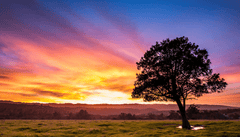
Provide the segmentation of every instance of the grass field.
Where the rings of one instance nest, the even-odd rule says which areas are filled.
[[[189,136],[187,137],[196,136],[206,136],[227,137],[225,136],[234,137],[240,137],[240,121],[190,121],[190,124],[195,126],[202,125],[206,128],[196,131],[190,130],[186,130],[175,128],[180,125],[181,125],[181,121],[142,121],[138,120],[134,121],[130,121],[106,120],[107,121],[99,120],[0,120],[0,136],[18,136],[16,137],[25,136],[85,136],[89,136],[96,137],[94,136],[105,137],[111,136],[124,137],[130,136],[145,137],[174,136]]]

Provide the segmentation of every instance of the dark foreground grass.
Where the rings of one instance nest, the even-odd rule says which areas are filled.
[[[133,136],[140,137],[148,137],[171,136],[185,136],[189,137],[198,136],[231,137],[240,137],[240,121],[190,121],[190,124],[196,126],[203,125],[206,129],[196,130],[198,131],[179,129],[175,127],[181,125],[181,121],[142,121],[138,120],[134,121],[125,121],[109,120],[105,121],[99,120],[0,120],[0,136],[14,136],[18,137],[25,136],[70,136],[68,137],[82,136],[86,137],[90,136],[95,137],[95,136],[104,137],[112,136],[123,137]]]

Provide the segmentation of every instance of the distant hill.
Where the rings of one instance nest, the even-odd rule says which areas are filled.
[[[35,103],[26,103],[7,101],[0,101],[0,108],[6,106],[11,107],[14,109],[21,106],[21,107],[35,109],[33,108],[52,109],[61,109],[62,111],[71,112],[75,112],[73,113],[80,111],[81,109],[86,110],[89,114],[98,115],[117,115],[123,113],[129,113],[138,115],[143,114],[153,113],[154,114],[159,114],[163,113],[166,114],[171,110],[178,110],[178,106],[175,104],[73,104],[69,103],[65,104],[61,104],[51,103],[47,104]],[[200,110],[213,110],[232,109],[238,109],[238,107],[234,107],[219,105],[200,105],[202,104],[198,105]],[[189,105],[186,106],[189,107]]]

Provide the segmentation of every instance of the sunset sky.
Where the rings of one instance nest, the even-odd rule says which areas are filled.
[[[220,0],[178,1],[153,1],[149,0],[137,1],[121,0],[123,1],[84,1],[80,0],[72,1],[61,1],[49,2],[49,0],[44,1],[22,0],[5,0],[0,2],[0,100],[7,100],[19,102],[83,103],[92,104],[107,103],[112,104],[135,103],[143,103],[142,99],[131,99],[131,93],[134,87],[134,82],[136,78],[137,69],[136,64],[147,50],[158,41],[160,42],[167,38],[173,39],[177,37],[185,36],[189,38],[190,42],[195,43],[202,49],[205,48],[209,53],[209,57],[212,63],[211,67],[214,73],[220,73],[220,76],[224,78],[228,84],[226,90],[222,93],[205,95],[195,100],[186,101],[187,103],[225,105],[240,107],[240,7],[240,1],[236,0],[224,1]]]

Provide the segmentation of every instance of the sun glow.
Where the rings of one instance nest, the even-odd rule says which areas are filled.
[[[68,103],[82,103],[93,104],[107,103],[111,104],[134,103],[146,103],[139,99],[132,99],[131,95],[136,77],[137,70],[136,63],[150,47],[155,42],[169,37],[170,39],[184,35],[187,36],[202,47],[208,49],[214,69],[221,77],[225,78],[228,83],[235,86],[227,88],[228,94],[226,98],[233,98],[235,102],[218,97],[214,103],[223,101],[227,104],[228,102],[237,104],[236,98],[240,91],[238,87],[240,82],[239,63],[239,50],[236,45],[239,41],[237,33],[239,25],[235,25],[239,18],[226,19],[230,14],[226,12],[218,16],[212,15],[199,17],[208,17],[212,16],[214,18],[206,18],[199,22],[196,16],[192,17],[192,12],[183,12],[188,15],[181,18],[181,13],[175,14],[175,10],[167,10],[165,4],[157,3],[150,8],[148,4],[144,4],[140,9],[138,4],[132,4],[128,5],[128,2],[114,3],[93,1],[77,2],[52,2],[44,1],[34,1],[30,3],[27,1],[18,1],[14,2],[6,1],[1,6],[0,18],[2,19],[0,25],[0,100],[8,100],[20,102]],[[227,22],[222,23],[216,22],[216,17],[220,17]],[[158,19],[154,13],[160,9],[163,9],[161,14],[156,14],[160,17]],[[212,26],[217,26],[219,32],[211,31]],[[202,98],[203,103],[210,103],[204,95]],[[198,12],[207,7],[197,9],[196,12],[203,14],[206,12]],[[234,17],[234,10],[231,10],[231,16]],[[165,15],[172,15],[165,20]],[[188,19],[196,22],[191,24]],[[179,6],[176,8],[184,8],[184,6]],[[179,9],[179,11],[184,11],[187,9]],[[170,102],[159,102],[162,103],[172,103]],[[151,104],[156,102],[146,102]],[[154,22],[150,21],[154,18]],[[179,21],[171,21],[176,19]],[[219,94],[223,96],[227,94]],[[150,22],[146,21],[148,18]]]

